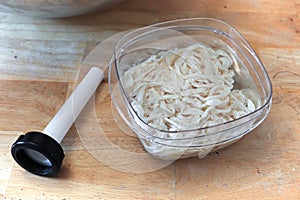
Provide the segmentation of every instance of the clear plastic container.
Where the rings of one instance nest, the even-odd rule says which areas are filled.
[[[114,58],[109,71],[109,82],[112,99],[121,117],[126,123],[137,135],[147,152],[160,159],[172,160],[197,156],[201,158],[205,156],[209,153],[225,147],[237,141],[246,134],[262,123],[270,111],[272,99],[272,85],[265,68],[252,48],[242,36],[231,26],[223,21],[207,18],[194,18],[190,19],[184,19],[165,22],[137,29],[126,34],[120,39],[115,47]],[[248,90],[247,96],[255,103],[256,107],[255,111],[237,119],[220,124],[202,128],[180,131],[172,131],[160,130],[151,126],[146,123],[139,117],[131,104],[130,99],[125,88],[122,84],[121,78],[126,71],[135,64],[140,63],[152,55],[165,50],[190,46],[199,42],[214,49],[221,49],[226,52],[231,56],[235,63],[232,67],[235,73],[234,80],[234,88]]]

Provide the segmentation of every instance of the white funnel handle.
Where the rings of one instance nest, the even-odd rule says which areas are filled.
[[[104,75],[103,71],[96,67],[92,67],[84,78],[65,102],[43,131],[44,134],[48,135],[54,139],[59,143],[60,143],[82,110],[103,79]]]

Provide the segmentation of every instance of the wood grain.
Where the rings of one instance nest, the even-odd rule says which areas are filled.
[[[60,19],[43,19],[0,13],[0,198],[7,199],[199,199],[204,200],[233,199],[257,199],[296,200],[300,199],[300,39],[300,0],[268,0],[237,1],[220,0],[188,0],[184,1],[176,0],[124,0],[121,4],[109,9],[80,16]],[[41,130],[56,112],[71,92],[81,62],[98,43],[113,35],[122,31],[162,21],[189,17],[212,17],[227,21],[242,33],[259,55],[271,79],[273,86],[273,102],[270,116],[256,129],[236,143],[202,159],[194,158],[177,161],[160,170],[144,173],[132,173],[119,171],[108,166],[98,160],[89,152],[79,136],[75,125],[71,128],[62,143],[66,156],[60,173],[54,178],[39,177],[25,171],[15,163],[10,154],[10,146],[20,134],[30,130]],[[107,78],[96,91],[95,106],[98,120],[108,138],[116,145],[129,152],[144,153],[143,149],[137,138],[124,133],[124,124],[117,125],[108,88]]]

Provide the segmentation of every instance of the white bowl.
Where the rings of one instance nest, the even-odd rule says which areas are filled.
[[[0,10],[10,13],[31,16],[47,18],[51,18],[68,17],[82,14],[87,13],[93,11],[97,9],[104,9],[109,7],[121,1],[122,0],[76,0],[78,1],[70,0],[24,0],[26,1],[18,0],[8,0],[0,2]]]

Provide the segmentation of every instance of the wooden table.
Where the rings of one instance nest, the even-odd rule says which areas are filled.
[[[122,3],[108,10],[83,16],[63,19],[42,19],[0,13],[0,164],[0,196],[4,199],[206,199],[287,199],[291,200],[300,199],[300,0],[256,0],[250,1],[188,0],[184,1],[178,0],[124,0]],[[66,154],[61,171],[56,178],[40,177],[27,172],[14,162],[10,153],[10,146],[20,134],[32,130],[42,130],[72,91],[75,77],[81,62],[97,44],[116,33],[129,29],[167,20],[190,17],[212,17],[227,21],[243,34],[260,56],[270,76],[273,86],[273,104],[270,114],[263,124],[235,144],[201,159],[194,158],[177,161],[162,169],[146,173],[133,173],[120,171],[105,165],[94,157],[85,147],[79,137],[75,127],[72,127],[62,144]],[[113,143],[132,151],[142,151],[138,139],[124,134],[116,124],[112,115],[111,102],[106,78],[97,91],[96,108],[105,114],[98,117]]]

